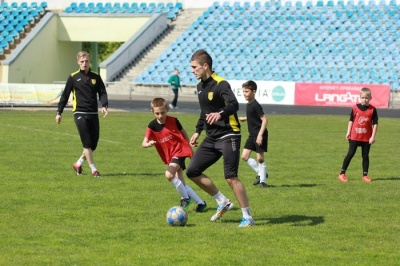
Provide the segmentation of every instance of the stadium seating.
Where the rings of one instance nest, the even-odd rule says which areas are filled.
[[[136,13],[140,14],[165,13],[167,14],[167,18],[174,21],[181,11],[182,9],[182,3],[178,2],[174,4],[170,2],[162,3],[158,3],[152,2],[148,3],[142,2],[140,3],[136,2],[130,3],[126,2],[122,3],[116,3],[112,4],[108,2],[104,4],[102,2],[94,3],[92,2],[87,4],[83,3],[72,2],[69,6],[64,9],[64,12],[69,13],[120,13]]]
[[[7,50],[13,45],[15,45],[16,41],[20,38],[20,34],[25,32],[26,28],[35,22],[38,18],[44,14],[47,7],[47,2],[42,2],[40,5],[36,2],[32,2],[29,6],[27,2],[23,2],[19,5],[15,2],[7,3],[9,2],[3,2],[0,6],[0,22],[1,20],[0,29],[1,42],[0,47],[0,54],[3,54]]]
[[[187,68],[187,60],[196,49],[203,48],[207,50],[213,55],[215,63],[213,67],[216,72],[227,79],[259,79],[264,80],[329,82],[389,84],[393,90],[399,90],[400,58],[399,54],[400,46],[399,18],[400,6],[393,0],[387,3],[383,0],[377,2],[372,0],[355,2],[351,0],[346,2],[340,1],[318,1],[314,4],[310,1],[303,3],[299,1],[291,3],[287,2],[244,3],[214,2],[161,56],[153,65],[158,67],[146,69],[135,81],[139,83],[166,83],[167,79],[160,80],[161,75],[171,66],[181,69],[182,84],[193,85],[197,83],[193,76],[182,71]],[[199,43],[198,38],[202,38],[203,42]]]

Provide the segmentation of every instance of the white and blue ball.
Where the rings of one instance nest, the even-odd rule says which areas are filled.
[[[176,206],[169,209],[166,215],[166,220],[169,225],[174,226],[184,226],[186,223],[188,219],[188,215],[184,208],[183,208],[179,206]]]

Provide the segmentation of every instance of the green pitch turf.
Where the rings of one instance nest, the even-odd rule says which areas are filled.
[[[165,168],[154,149],[143,149],[141,145],[146,127],[153,116],[149,113],[123,113],[111,112],[107,118],[101,118],[101,138],[94,160],[102,178],[93,178],[86,163],[83,176],[76,176],[71,166],[81,153],[81,145],[71,114],[65,112],[61,125],[54,123],[55,111],[18,111],[0,110],[0,265],[399,265],[400,229],[400,178],[399,119],[380,118],[376,142],[370,149],[370,175],[373,183],[362,183],[361,178],[361,156],[359,150],[351,162],[347,175],[350,181],[343,184],[336,179],[349,144],[344,140],[349,116],[295,115],[269,115],[269,150],[266,155],[269,188],[263,189],[252,185],[256,175],[243,161],[239,167],[240,178],[246,186],[256,227],[241,229],[237,228],[241,217],[241,211],[235,198],[223,178],[222,160],[206,171],[225,195],[232,199],[237,207],[224,215],[221,222],[214,223],[208,222],[215,209],[215,201],[192,183],[187,181],[210,206],[208,213],[195,213],[195,203],[190,207],[188,224],[184,227],[169,227],[165,220],[166,211],[179,203],[179,195],[164,177]],[[194,115],[174,113],[191,136],[198,116]],[[247,126],[243,124],[243,144],[247,134]]]

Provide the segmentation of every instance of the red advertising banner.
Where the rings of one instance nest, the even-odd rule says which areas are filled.
[[[356,84],[334,83],[296,83],[295,88],[295,99],[294,101],[295,105],[325,106],[350,107],[360,102],[359,97],[361,88],[366,87],[371,89],[372,97],[370,104],[378,108],[388,108],[390,97],[390,85]]]

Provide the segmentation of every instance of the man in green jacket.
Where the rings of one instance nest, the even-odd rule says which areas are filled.
[[[169,105],[170,108],[172,109],[177,108],[178,94],[178,89],[182,90],[180,83],[179,72],[176,68],[173,75],[172,74],[167,82],[171,84],[171,88],[174,94],[174,97],[172,101]]]

